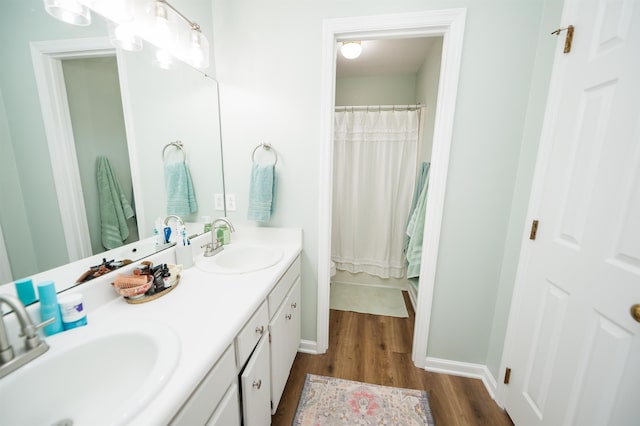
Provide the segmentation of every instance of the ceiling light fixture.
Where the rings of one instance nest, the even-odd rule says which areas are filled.
[[[361,41],[347,41],[342,43],[341,52],[344,57],[348,59],[354,59],[360,56],[362,51]]]

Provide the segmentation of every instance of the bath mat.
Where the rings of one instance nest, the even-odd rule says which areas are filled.
[[[389,316],[405,318],[409,316],[406,307],[402,292],[400,289],[341,283],[336,282],[331,284],[330,291],[330,309]]]
[[[295,426],[338,425],[392,425],[415,426],[434,425],[426,392],[422,390],[407,389],[376,385],[322,376],[307,374],[293,424]]]

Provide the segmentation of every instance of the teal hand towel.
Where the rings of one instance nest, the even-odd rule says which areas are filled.
[[[260,222],[265,222],[270,219],[274,209],[276,192],[276,181],[275,166],[272,164],[262,165],[264,164],[253,163],[251,175],[248,214],[248,219]]]
[[[165,181],[167,201],[167,214],[171,215],[186,216],[197,211],[198,207],[192,181],[188,167],[185,162],[173,162],[164,164]]]
[[[101,233],[102,245],[107,249],[111,249],[122,246],[129,235],[127,220],[135,215],[133,209],[122,192],[116,177],[113,173],[109,162],[107,158],[103,156],[98,156],[97,161],[96,176],[97,180],[99,204],[101,224]]]

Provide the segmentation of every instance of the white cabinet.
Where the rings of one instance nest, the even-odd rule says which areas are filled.
[[[238,389],[237,385],[233,383],[220,403],[214,414],[206,424],[206,426],[226,426],[241,425]]]
[[[224,353],[217,361],[201,382],[175,417],[171,421],[171,426],[178,426],[182,425],[187,426],[205,424],[212,416],[217,407],[232,388],[237,402],[237,389],[235,384],[236,374],[235,375],[236,368],[234,352],[234,348],[231,344]],[[239,420],[237,423],[225,423],[228,425],[240,424]]]
[[[271,423],[270,400],[270,376],[269,367],[270,363],[269,350],[269,343],[266,334],[261,339],[243,371],[240,376],[242,398],[243,422],[244,426],[257,426],[268,425]]]
[[[300,343],[301,324],[300,317],[300,277],[298,276],[284,301],[282,303],[269,324],[269,328],[271,339],[270,349],[271,359],[271,389],[272,413],[276,412],[279,402],[285,386]]]

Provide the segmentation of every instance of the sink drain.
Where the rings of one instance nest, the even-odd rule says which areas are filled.
[[[71,419],[62,419],[52,424],[52,426],[72,426],[74,425],[74,421]]]

